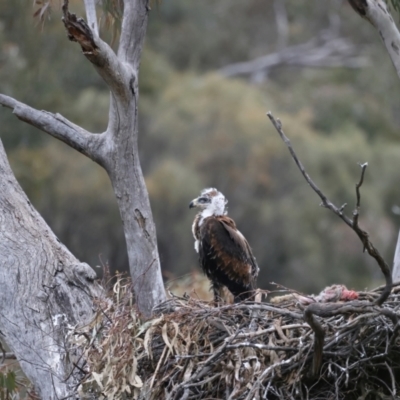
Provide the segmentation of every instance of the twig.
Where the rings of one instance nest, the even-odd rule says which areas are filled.
[[[173,399],[178,399],[180,393],[184,386],[185,388],[189,383],[198,379],[204,375],[204,373],[214,361],[224,353],[227,347],[236,337],[240,332],[238,331],[233,335],[229,337],[224,340],[224,344],[211,356],[205,361],[203,367],[198,370],[189,380],[177,385],[171,393],[170,398]]]
[[[369,239],[367,232],[362,230],[358,225],[358,218],[360,203],[360,193],[359,191],[364,179],[365,170],[368,164],[367,163],[361,164],[361,175],[360,180],[356,186],[356,195],[357,199],[356,204],[356,208],[353,213],[353,220],[343,214],[343,206],[339,209],[331,202],[312,180],[305,170],[305,169],[296,154],[289,139],[287,138],[282,129],[282,124],[280,120],[274,118],[271,112],[268,112],[267,114],[278,133],[288,148],[291,155],[307,182],[318,195],[321,198],[323,206],[329,209],[337,215],[351,228],[355,231],[369,255],[375,259],[379,266],[385,278],[386,285],[380,296],[375,302],[376,305],[381,305],[385,302],[389,295],[392,287],[392,278],[389,266],[388,265],[378,251],[373,245]]]
[[[317,376],[320,369],[322,363],[323,349],[325,334],[324,330],[322,326],[316,319],[313,314],[311,307],[310,306],[305,309],[304,315],[304,319],[310,326],[314,332],[315,336],[314,341],[314,347],[313,362],[311,372],[312,376]]]
[[[370,241],[368,233],[360,228],[358,223],[361,200],[360,189],[363,183],[365,173],[368,163],[360,164],[361,170],[360,180],[356,185],[356,204],[352,220],[343,213],[345,205],[338,208],[330,201],[309,176],[294,150],[289,140],[283,131],[281,121],[274,118],[271,112],[266,113],[289,150],[291,155],[306,181],[322,200],[322,205],[330,210],[340,217],[357,235],[370,256],[374,258],[378,264],[385,278],[386,284],[380,296],[372,303],[381,306],[387,299],[391,291],[393,282],[389,267],[380,254]],[[320,323],[314,316],[314,313],[330,315],[335,312],[335,306],[320,304],[312,304],[304,310],[304,318],[309,324],[315,333],[313,363],[311,372],[313,376],[317,375],[322,364],[323,347],[325,335],[324,329]],[[390,315],[393,321],[396,325],[397,316]]]

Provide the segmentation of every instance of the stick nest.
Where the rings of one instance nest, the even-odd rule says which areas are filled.
[[[250,302],[215,307],[210,303],[190,298],[173,298],[159,306],[154,318],[148,321],[141,321],[132,303],[130,282],[119,279],[114,288],[112,297],[99,301],[95,319],[87,326],[71,331],[70,342],[83,349],[85,377],[79,389],[82,398],[115,399],[335,399],[378,399],[395,398],[400,391],[400,354],[397,315],[400,305],[400,285],[395,285],[391,295],[383,307],[373,305],[383,288],[359,293],[359,300],[335,304],[333,315],[318,319],[325,332],[322,361],[318,374],[311,374],[314,350],[314,333],[303,317],[304,309],[293,296],[285,296],[282,301],[275,304]]]

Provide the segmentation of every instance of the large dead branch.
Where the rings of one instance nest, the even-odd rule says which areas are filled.
[[[12,109],[14,114],[21,120],[43,131],[60,140],[92,159],[96,161],[98,154],[98,148],[102,138],[101,135],[94,135],[82,128],[74,124],[59,114],[54,114],[44,111],[40,111],[31,107],[8,96],[0,94],[0,105]]]
[[[84,20],[69,12],[69,1],[65,0],[62,8],[63,12],[63,20],[68,36],[70,40],[79,43],[85,56],[94,66],[99,74],[104,80],[115,97],[123,104],[128,103],[132,95],[133,85],[137,78],[138,71],[133,68],[133,66],[120,60],[109,45],[92,32],[92,30]]]
[[[288,39],[289,35],[289,22],[286,8],[285,4],[285,0],[274,0],[273,7],[274,5],[275,20],[277,28],[277,48],[281,50],[287,46]]]
[[[390,13],[384,0],[348,0],[353,9],[363,18],[370,22],[378,31],[380,36],[393,63],[399,78],[400,76],[400,33]]]
[[[359,68],[364,67],[368,64],[368,60],[364,57],[356,56],[357,52],[354,45],[348,40],[337,36],[329,30],[322,33],[317,37],[305,43],[287,47],[277,52],[266,55],[247,62],[241,62],[228,65],[218,71],[223,75],[229,77],[241,75],[249,75],[253,78],[267,75],[273,69],[283,65],[290,66],[304,67],[325,68],[339,67],[352,68]]]
[[[84,0],[85,7],[88,24],[90,28],[91,28],[94,35],[98,36],[99,30],[98,31],[98,26],[96,8],[96,0]]]
[[[353,212],[353,220],[344,214],[345,203],[339,208],[332,203],[313,181],[307,173],[304,167],[295,152],[289,140],[282,130],[282,125],[279,120],[274,118],[271,112],[268,112],[267,114],[278,133],[288,148],[293,159],[307,182],[320,198],[322,202],[321,205],[335,213],[339,217],[357,234],[363,245],[363,249],[367,251],[369,255],[375,259],[383,274],[385,279],[386,285],[380,297],[375,302],[376,305],[382,305],[389,295],[392,287],[392,280],[390,268],[378,251],[369,239],[368,233],[360,228],[358,222],[361,197],[360,194],[360,188],[363,182],[364,174],[368,164],[366,163],[361,165],[362,170],[360,180],[356,185],[356,206]]]
[[[400,281],[400,230],[399,233],[396,247],[394,257],[392,272],[392,278],[394,282]]]

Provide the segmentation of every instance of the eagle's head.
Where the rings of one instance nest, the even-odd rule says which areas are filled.
[[[192,201],[189,205],[189,208],[193,208],[196,207],[200,209],[203,216],[204,217],[215,215],[225,215],[227,212],[226,206],[228,202],[224,195],[215,188],[208,188],[202,190],[200,196]]]

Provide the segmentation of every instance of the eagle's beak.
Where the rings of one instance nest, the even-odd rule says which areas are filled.
[[[197,199],[195,199],[191,201],[189,205],[189,208],[193,208],[197,206],[198,204]]]

